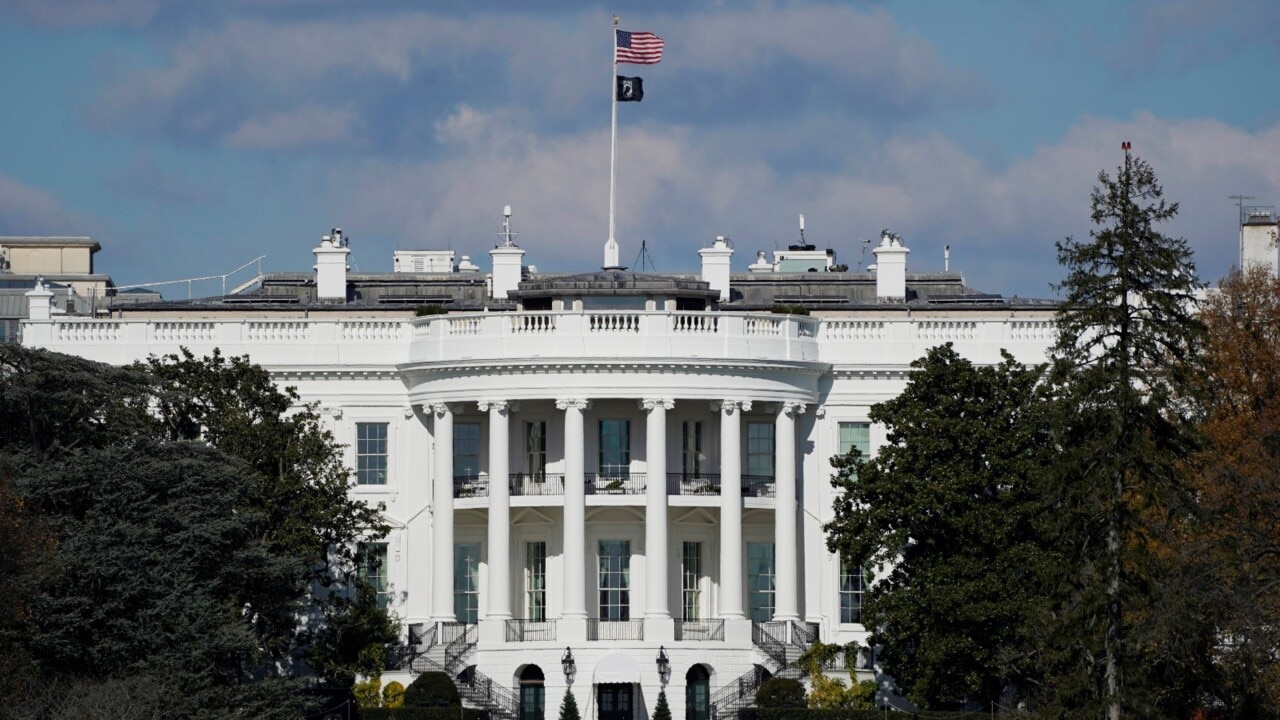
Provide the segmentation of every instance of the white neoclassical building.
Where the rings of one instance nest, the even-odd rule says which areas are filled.
[[[1001,348],[1027,363],[1041,362],[1052,339],[1053,304],[977,293],[953,273],[907,274],[908,249],[889,233],[875,249],[875,271],[849,272],[834,264],[834,253],[799,244],[732,274],[731,249],[722,237],[701,251],[701,272],[684,275],[633,273],[618,267],[616,245],[599,272],[576,275],[539,273],[523,263],[525,251],[508,241],[493,250],[489,274],[449,252],[398,251],[393,274],[350,274],[347,244],[336,230],[315,248],[315,272],[267,275],[246,292],[206,299],[98,307],[91,317],[56,312],[42,287],[27,294],[32,316],[22,325],[24,343],[118,364],[180,349],[248,356],[321,409],[334,434],[347,448],[356,498],[385,503],[391,534],[363,547],[366,574],[411,632],[384,681],[435,669],[450,672],[469,701],[504,718],[552,716],[569,686],[587,718],[644,720],[664,687],[675,716],[701,720],[750,703],[757,684],[770,674],[795,673],[794,660],[811,641],[866,643],[860,613],[865,574],[827,551],[822,525],[832,517],[831,457],[856,447],[867,453],[883,442],[883,429],[868,423],[869,408],[903,390],[909,363],[945,341],[976,363],[999,362]],[[866,677],[874,677],[874,658],[861,657]],[[776,312],[801,306],[809,315]]]

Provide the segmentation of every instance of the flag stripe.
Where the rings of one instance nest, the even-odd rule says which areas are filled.
[[[631,32],[619,30],[615,30],[616,42],[615,63],[654,64],[660,62],[664,47],[664,41],[651,32]]]

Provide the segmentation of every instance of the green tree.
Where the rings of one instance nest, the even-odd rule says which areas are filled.
[[[950,344],[936,347],[916,362],[903,394],[871,408],[870,419],[887,427],[887,441],[874,458],[859,458],[856,451],[831,459],[838,472],[832,484],[841,490],[832,521],[827,525],[828,547],[847,561],[878,566],[883,571],[864,596],[863,623],[873,630],[872,643],[882,646],[877,657],[916,704],[936,707],[967,700],[989,703],[1008,689],[1034,681],[1035,626],[1043,611],[1040,582],[1047,555],[1040,525],[1041,509],[1036,493],[1041,472],[1052,456],[1046,425],[1050,407],[1039,388],[1041,370],[1025,367],[1006,354],[999,366],[977,366],[957,354]]]
[[[1056,321],[1059,337],[1053,352],[1053,381],[1062,401],[1057,433],[1063,455],[1048,487],[1058,525],[1057,544],[1066,554],[1058,581],[1062,589],[1057,608],[1055,702],[1084,716],[1117,719],[1124,713],[1160,715],[1157,672],[1166,663],[1141,630],[1154,627],[1149,600],[1167,566],[1170,521],[1186,517],[1194,509],[1182,468],[1197,448],[1191,396],[1205,329],[1195,314],[1198,281],[1187,242],[1162,234],[1156,226],[1175,217],[1178,204],[1166,202],[1152,167],[1127,153],[1114,178],[1103,172],[1092,194],[1092,219],[1096,228],[1085,243],[1069,238],[1057,244],[1059,261],[1068,274],[1058,288],[1065,295]]]
[[[660,690],[654,711],[651,716],[651,720],[672,720],[672,716],[664,690]]]
[[[580,720],[580,716],[579,709],[571,689],[566,688],[565,694],[560,707],[558,716],[558,720]]]
[[[173,440],[202,440],[248,463],[255,471],[255,481],[241,499],[241,505],[265,511],[261,535],[274,555],[296,557],[293,593],[263,593],[245,598],[263,646],[282,661],[319,638],[318,648],[339,653],[329,657],[309,653],[323,672],[338,671],[350,675],[361,651],[369,642],[390,642],[389,626],[383,610],[360,605],[352,573],[358,541],[378,540],[389,530],[380,505],[372,506],[349,497],[352,479],[337,445],[313,408],[302,404],[294,387],[279,388],[266,370],[243,357],[225,358],[218,352],[198,359],[184,348],[181,354],[150,359],[144,368],[161,384],[156,410],[164,435]],[[340,639],[323,622],[299,629],[296,617],[305,606],[317,609],[309,616],[341,624]],[[368,621],[366,628],[356,628],[353,621]]]

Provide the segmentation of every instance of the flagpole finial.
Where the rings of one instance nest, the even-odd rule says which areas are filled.
[[[619,26],[619,22],[620,20],[619,16],[615,15],[613,15],[613,23],[615,27],[615,28]]]

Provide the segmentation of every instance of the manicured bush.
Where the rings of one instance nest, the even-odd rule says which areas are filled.
[[[559,720],[581,720],[579,710],[575,699],[571,690],[567,689],[559,711]]]
[[[405,686],[397,681],[391,681],[383,688],[382,695],[383,706],[392,709],[402,707],[404,702],[405,690]]]
[[[405,689],[403,707],[456,707],[462,704],[456,687],[450,677],[442,672],[427,672],[420,675]]]
[[[417,316],[448,314],[448,310],[443,305],[435,304],[425,304],[417,307],[415,312]]]
[[[661,690],[653,713],[650,720],[672,720],[672,717],[664,690]]]
[[[771,307],[770,312],[777,314],[788,314],[808,316],[810,313],[809,309],[801,305],[796,305],[776,304]]]
[[[789,678],[771,678],[760,685],[754,701],[758,708],[805,708],[805,690],[803,685],[800,681]]]
[[[351,689],[361,708],[375,708],[381,706],[380,680],[380,676],[374,676],[367,679],[355,683]]]

